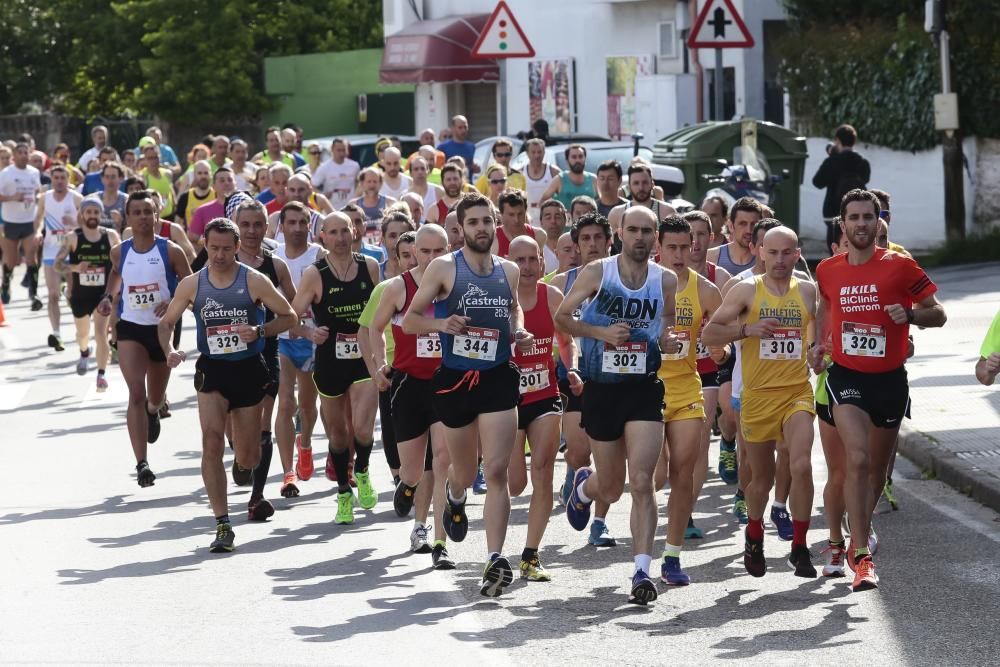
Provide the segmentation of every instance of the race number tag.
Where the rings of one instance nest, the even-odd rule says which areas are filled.
[[[602,372],[617,374],[646,374],[646,344],[642,342],[631,342],[620,346],[615,346],[605,342],[602,358]]]
[[[79,282],[81,286],[90,287],[102,287],[106,285],[106,280],[104,267],[91,267],[79,273]]]
[[[135,310],[149,310],[155,308],[156,305],[162,301],[159,284],[153,282],[152,284],[134,285],[129,286],[127,297],[129,308]]]
[[[699,338],[696,343],[696,358],[699,360],[710,358],[711,354],[709,348],[705,345],[700,337]]]
[[[247,345],[240,337],[236,331],[238,325],[224,325],[226,326],[206,327],[206,338],[211,356],[222,355],[245,351],[247,350]]]
[[[418,336],[416,342],[417,358],[436,358],[438,359],[442,357],[442,351],[440,339],[437,333],[430,333],[430,334]]]
[[[802,359],[802,348],[801,331],[797,328],[780,328],[774,330],[769,338],[761,338],[759,344],[759,358],[763,360],[783,361]]]
[[[540,391],[549,387],[549,374],[547,364],[543,362],[539,362],[531,365],[519,366],[519,393],[524,394]]]
[[[842,328],[842,349],[844,354],[852,356],[885,357],[886,351],[886,336],[884,327],[877,325],[844,322]]]
[[[338,333],[336,337],[335,346],[335,359],[346,360],[362,359],[357,334],[350,334]]]
[[[454,336],[452,354],[474,360],[495,361],[499,342],[499,330],[486,328],[469,327],[464,334]]]
[[[680,346],[680,350],[675,353],[661,353],[661,359],[664,361],[682,361],[687,358],[691,348],[690,332],[686,331],[675,331],[675,335]]]

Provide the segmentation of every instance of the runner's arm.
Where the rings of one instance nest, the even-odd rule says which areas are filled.
[[[196,257],[196,252],[187,235],[183,228],[176,223],[170,222],[170,240],[179,246],[186,257],[189,263],[193,262]]]
[[[744,325],[739,323],[738,319],[747,309],[754,292],[754,286],[750,283],[739,283],[722,298],[721,304],[703,330],[702,335],[703,342],[707,345],[723,345],[746,337]]]
[[[36,235],[40,235],[41,227],[44,220],[45,211],[44,208],[44,202],[45,200],[44,193],[39,193],[36,199],[37,206],[35,219],[33,222],[33,233]]]
[[[178,278],[182,279],[192,274],[191,266],[187,256],[183,249],[179,246],[168,240],[168,255],[171,266]]]
[[[166,311],[162,316],[157,326],[157,332],[160,346],[168,360],[175,351],[172,342],[173,333],[176,323],[182,316],[184,312],[193,302],[197,285],[197,278],[189,275],[180,281],[171,300],[167,305]]]
[[[425,316],[425,312],[435,299],[442,296],[447,280],[455,269],[451,257],[447,255],[433,260],[424,272],[421,282],[402,321],[402,327],[405,333],[412,335],[420,335],[433,332],[460,333],[467,319],[456,314],[444,319]],[[447,330],[450,324],[452,330]]]
[[[553,178],[541,196],[539,203],[542,203],[553,198],[560,192],[562,178]]]
[[[576,361],[579,356],[575,339],[557,328],[555,334],[558,345],[559,358],[567,369],[573,369],[576,365]],[[547,286],[548,302],[550,314],[554,323],[556,313],[564,298],[562,292],[557,288],[549,284]]]
[[[69,265],[65,263],[68,256],[75,248],[75,244],[76,234],[69,234],[64,240],[58,252],[53,265],[56,272],[62,274],[68,274],[78,270],[79,265]]]
[[[279,292],[267,277],[262,274],[248,271],[249,289],[254,300],[262,303],[275,317],[269,322],[264,325],[264,337],[273,337],[280,333],[287,331],[297,324],[298,320],[291,306],[284,296]]]
[[[386,348],[384,335],[385,329],[389,326],[392,316],[398,312],[401,305],[399,297],[403,294],[404,283],[402,278],[396,277],[390,280],[385,287],[380,300],[371,321],[370,329],[373,364],[376,370],[386,364]]]
[[[582,305],[584,301],[594,296],[599,289],[603,272],[600,263],[591,263],[578,272],[578,276],[569,293],[564,297],[555,314],[555,322],[557,329],[571,336],[605,340],[607,328],[595,326],[581,321],[573,317],[573,313]]]
[[[989,386],[993,385],[1000,370],[1000,353],[994,352],[985,358],[980,357],[975,367],[975,374],[978,381],[985,386]]]
[[[912,324],[922,328],[935,328],[944,326],[947,320],[947,316],[942,305],[933,294],[916,303],[913,312],[913,317]]]

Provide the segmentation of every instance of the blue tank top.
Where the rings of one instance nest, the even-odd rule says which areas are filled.
[[[569,171],[563,171],[559,177],[561,181],[560,190],[553,198],[558,200],[569,210],[572,202],[575,197],[583,195],[594,197],[595,193],[594,183],[595,175],[589,172],[584,172],[584,180],[582,184],[578,185],[574,184],[569,178]]]
[[[511,354],[510,311],[513,299],[502,265],[496,256],[492,256],[492,271],[488,276],[482,276],[473,272],[465,260],[463,250],[453,252],[456,272],[454,285],[448,297],[435,303],[435,318],[446,318],[456,313],[471,318],[466,334],[457,336],[441,333],[442,365],[453,370],[487,370],[507,362]]]
[[[564,295],[568,295],[573,284],[574,284],[579,272],[579,267],[573,267],[566,272],[566,280],[563,292]],[[556,362],[556,372],[558,380],[563,380],[568,378],[568,370],[562,361],[561,357],[557,357]]]
[[[214,286],[210,281],[207,267],[199,271],[197,289],[193,307],[197,328],[197,347],[202,354],[216,360],[235,361],[259,354],[263,351],[265,342],[263,338],[259,338],[252,343],[247,344],[241,340],[234,330],[235,326],[247,324],[253,326],[262,325],[265,320],[265,311],[255,303],[250,293],[247,279],[248,267],[241,263],[236,263],[239,268],[233,283],[221,288]]]
[[[728,243],[720,247],[720,250],[717,265],[722,267],[728,271],[730,275],[735,276],[740,273],[753,267],[756,262],[756,257],[752,255],[749,263],[745,264],[736,264],[732,259],[729,252]]]
[[[596,326],[608,326],[620,322],[626,322],[632,331],[627,344],[616,349],[602,341],[589,338],[581,338],[582,358],[581,369],[586,379],[604,383],[621,383],[645,379],[649,375],[655,375],[661,364],[659,341],[662,328],[662,313],[663,303],[662,280],[663,268],[650,262],[645,283],[637,290],[627,289],[619,276],[618,255],[599,260],[603,272],[601,284],[597,294],[582,308],[581,321]]]

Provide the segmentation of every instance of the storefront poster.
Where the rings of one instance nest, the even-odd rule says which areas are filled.
[[[540,118],[548,122],[550,134],[566,134],[574,131],[573,86],[573,59],[546,60],[528,62],[530,119],[532,123]]]
[[[608,135],[614,139],[626,139],[637,130],[637,107],[635,95],[636,76],[655,74],[655,56],[651,55],[607,57],[606,62],[608,126]]]

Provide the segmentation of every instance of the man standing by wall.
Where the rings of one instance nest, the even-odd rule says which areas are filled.
[[[832,221],[839,213],[842,198],[847,192],[856,188],[865,189],[870,179],[871,171],[869,162],[859,153],[854,150],[857,139],[857,132],[851,125],[843,124],[835,130],[833,142],[827,146],[828,156],[823,162],[813,178],[813,185],[819,189],[826,189],[822,213],[827,231],[827,247],[835,242]]]

